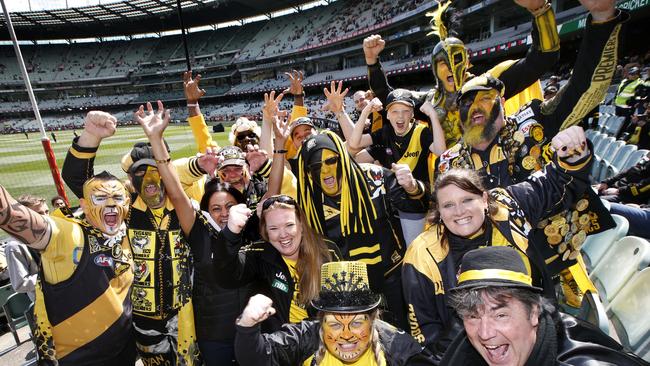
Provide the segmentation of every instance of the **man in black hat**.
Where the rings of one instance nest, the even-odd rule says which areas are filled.
[[[259,324],[275,312],[271,299],[263,295],[256,295],[252,297],[237,322],[237,334],[235,342],[236,357],[240,365],[357,365],[361,366],[382,365],[392,366],[401,365],[433,365],[429,353],[425,350],[410,336],[379,319],[377,308],[382,298],[370,290],[366,265],[361,262],[331,262],[323,265],[321,269],[321,287],[319,299],[312,301],[312,306],[319,310],[318,321],[305,321],[295,324],[285,325],[282,330],[269,334],[261,334]]]
[[[541,295],[542,290],[531,285],[532,280],[521,256],[515,249],[508,247],[491,246],[470,251],[464,255],[458,278],[458,286],[451,290],[450,303],[462,319],[465,331],[458,335],[447,350],[441,364],[457,366],[504,365],[515,366],[534,365],[538,366],[555,365],[581,365],[602,364],[623,366],[632,365],[648,365],[643,360],[624,351],[622,346],[590,324],[556,311],[552,304]]]

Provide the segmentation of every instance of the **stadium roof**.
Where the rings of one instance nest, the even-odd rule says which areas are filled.
[[[166,31],[180,28],[177,6],[177,0],[132,0],[97,5],[62,9],[21,12],[14,12],[10,14],[18,38],[22,40],[38,40],[80,38],[101,37]],[[185,28],[219,23],[242,19],[285,9],[308,2],[307,0],[180,0]],[[10,40],[4,17],[0,18],[0,40]]]

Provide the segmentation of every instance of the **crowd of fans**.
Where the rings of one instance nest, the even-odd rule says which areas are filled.
[[[388,42],[379,35],[366,36],[362,46],[369,86],[351,92],[342,81],[331,81],[320,95],[304,95],[305,74],[294,69],[276,80],[264,99],[205,107],[201,78],[188,71],[182,74],[185,109],[173,116],[161,101],[141,105],[129,119],[141,126],[147,138],[115,158],[128,177],[124,182],[109,172],[95,172],[94,161],[104,140],[114,135],[123,117],[100,111],[88,112],[68,151],[61,173],[66,185],[80,200],[79,210],[70,209],[59,196],[51,200],[56,209],[49,213],[43,199],[26,195],[15,200],[0,184],[0,227],[15,239],[5,250],[7,273],[13,288],[33,300],[34,334],[39,364],[133,365],[139,357],[144,365],[536,365],[583,364],[649,365],[588,321],[594,320],[577,312],[584,297],[596,292],[580,250],[587,238],[617,226],[601,197],[615,203],[634,203],[642,212],[629,221],[632,234],[647,235],[647,157],[625,172],[591,188],[590,175],[595,147],[585,133],[591,110],[597,110],[609,88],[617,68],[606,51],[618,47],[620,26],[629,16],[610,0],[580,0],[591,16],[570,75],[549,77],[541,88],[537,80],[551,71],[559,56],[560,43],[552,8],[543,0],[517,2],[532,15],[532,44],[524,59],[502,61],[480,76],[469,73],[468,51],[462,42],[438,26],[440,40],[430,56],[435,86],[389,85],[380,57]],[[647,109],[647,70],[633,59],[625,61],[613,101],[640,143]],[[179,113],[188,120],[198,153],[172,161],[164,131]],[[206,120],[236,119],[228,131],[229,145],[218,146],[207,127]],[[419,4],[402,0],[371,14],[377,17],[414,8]],[[453,9],[441,5],[436,22],[444,21]]]

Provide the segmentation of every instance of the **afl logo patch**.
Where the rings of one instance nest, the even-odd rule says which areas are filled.
[[[111,267],[113,264],[113,259],[110,257],[103,254],[101,254],[94,258],[95,265],[106,267]]]

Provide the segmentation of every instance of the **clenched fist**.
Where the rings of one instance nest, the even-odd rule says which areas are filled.
[[[366,65],[374,65],[377,61],[378,57],[381,52],[385,47],[385,42],[380,35],[372,35],[364,39],[363,44],[364,55],[366,60]]]

